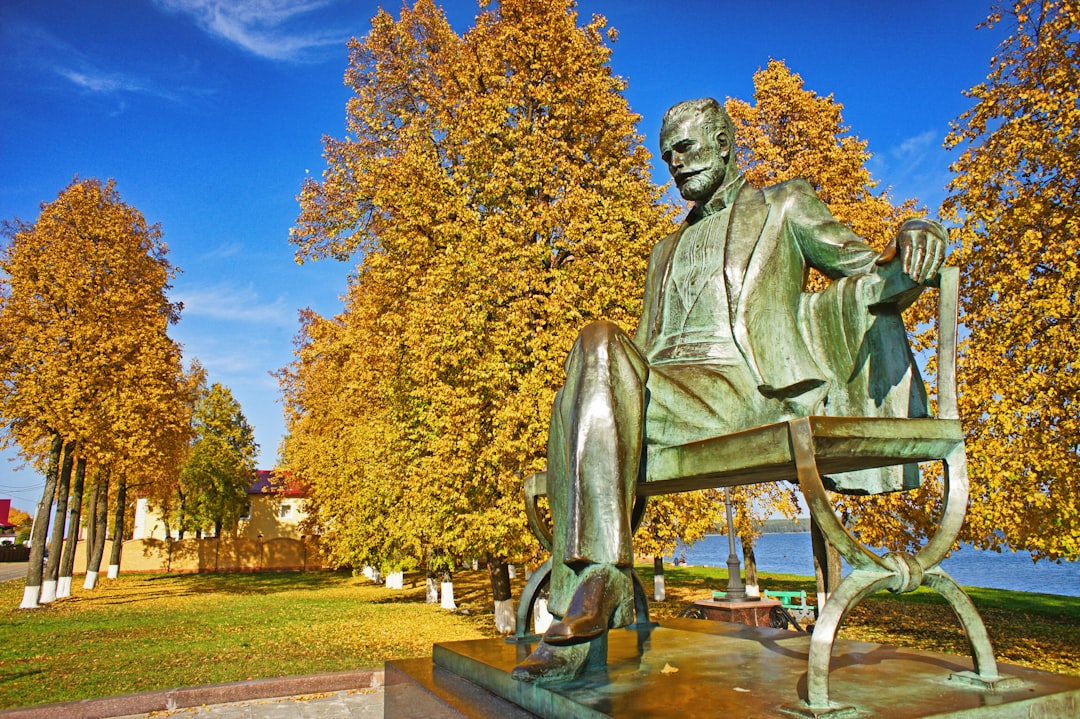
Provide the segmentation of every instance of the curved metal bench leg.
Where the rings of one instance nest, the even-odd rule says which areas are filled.
[[[966,512],[968,485],[964,449],[961,443],[944,461],[945,502],[936,532],[918,554],[892,553],[880,557],[870,552],[848,532],[835,515],[816,466],[812,430],[809,419],[789,421],[790,435],[800,486],[812,516],[829,542],[835,546],[853,568],[827,601],[812,635],[807,678],[807,706],[789,710],[816,716],[846,709],[830,704],[828,686],[831,653],[839,627],[850,610],[868,595],[881,589],[904,594],[925,585],[941,594],[954,609],[968,637],[975,667],[975,673],[963,673],[953,677],[988,687],[1000,686],[1006,680],[998,675],[992,648],[982,620],[970,599],[953,579],[938,566],[956,541]]]
[[[810,645],[807,680],[807,704],[814,709],[833,708],[829,700],[828,683],[832,649],[840,625],[851,609],[867,596],[888,586],[892,581],[892,577],[875,572],[855,570],[842,581],[826,603],[814,627]]]
[[[659,626],[650,621],[647,595],[643,583],[635,570],[631,570],[631,575],[633,586],[635,609],[635,622],[626,628],[633,629],[653,628]]]
[[[515,636],[506,640],[519,643],[538,641],[540,637],[532,632],[535,604],[542,590],[549,584],[552,570],[552,561],[549,557],[530,578],[523,589],[517,611]]]
[[[963,627],[970,645],[976,675],[987,683],[992,683],[1000,679],[992,647],[982,619],[972,601],[951,576],[938,568],[926,573],[924,583],[944,597],[952,607]]]

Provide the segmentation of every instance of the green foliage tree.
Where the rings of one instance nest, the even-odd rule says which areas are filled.
[[[295,364],[282,373],[290,425],[284,456],[291,471],[312,483],[313,503],[327,527],[332,552],[368,561],[388,543],[417,560],[478,557],[523,558],[537,549],[526,529],[520,491],[525,476],[543,467],[551,400],[562,378],[561,364],[582,325],[606,317],[632,330],[638,314],[648,251],[674,224],[649,178],[648,159],[622,92],[626,84],[610,72],[607,24],[601,17],[579,27],[573,2],[508,0],[481,12],[471,30],[458,36],[430,0],[420,0],[395,19],[383,11],[373,19],[371,34],[350,44],[348,137],[324,141],[328,170],[303,187],[299,221],[293,232],[299,259],[363,255],[342,315],[334,319],[310,317],[302,331]]]
[[[1080,385],[1078,308],[1080,304],[1080,59],[1080,9],[1074,1],[1020,0],[1010,5],[996,3],[984,27],[1006,24],[1012,31],[992,59],[988,79],[966,92],[975,104],[954,123],[945,146],[964,150],[955,163],[943,214],[958,223],[956,260],[964,279],[960,319],[969,334],[962,340],[959,370],[961,414],[969,444],[972,504],[962,538],[984,548],[1028,549],[1036,559],[1080,559]]]
[[[253,431],[229,388],[214,382],[198,399],[192,417],[194,441],[180,471],[181,512],[179,519],[180,537],[187,528],[200,535],[206,529],[212,526],[216,537],[224,531],[234,529],[246,506],[248,490],[255,478],[255,460],[258,450]]]

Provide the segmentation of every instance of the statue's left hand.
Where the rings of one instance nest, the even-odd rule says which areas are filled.
[[[910,219],[902,225],[894,240],[893,245],[883,255],[882,259],[890,259],[899,253],[903,272],[920,285],[935,276],[944,262],[947,238],[941,225],[933,221],[922,219]]]

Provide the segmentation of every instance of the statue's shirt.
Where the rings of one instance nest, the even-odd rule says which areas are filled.
[[[649,363],[662,364],[671,362],[688,363],[706,362],[724,364],[742,361],[735,343],[729,321],[729,299],[724,278],[725,253],[732,208],[727,206],[706,216],[684,229],[675,249],[664,291],[662,323]]]

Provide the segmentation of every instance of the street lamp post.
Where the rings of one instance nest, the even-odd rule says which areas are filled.
[[[733,506],[730,487],[725,487],[725,502],[728,540],[729,544],[729,555],[727,560],[728,574],[728,581],[724,601],[735,602],[744,601],[748,599],[741,576],[740,561],[736,553],[734,521],[733,520]]]

